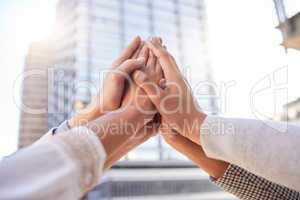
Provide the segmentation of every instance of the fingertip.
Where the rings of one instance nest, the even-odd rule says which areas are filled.
[[[158,37],[160,45],[161,44],[162,46],[163,41],[161,37]]]
[[[134,40],[137,41],[141,41],[141,37],[138,35],[136,36],[135,36]]]
[[[135,48],[137,49],[140,45],[142,41],[140,37],[141,36],[137,36],[130,42],[129,47],[131,45]]]

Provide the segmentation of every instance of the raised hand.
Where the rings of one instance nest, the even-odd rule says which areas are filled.
[[[133,76],[135,83],[145,91],[168,126],[198,144],[200,144],[200,127],[206,116],[203,112],[201,112],[188,86],[177,65],[175,60],[165,48],[157,41],[151,41],[146,44],[158,59],[163,71],[165,78],[165,88],[161,88],[158,84],[151,80],[147,74],[140,70],[136,71]]]
[[[112,66],[104,81],[103,88],[87,107],[81,111],[71,119],[69,121],[70,128],[78,126],[83,125],[93,120],[106,113],[117,109],[120,107],[122,99],[124,92],[125,84],[125,80],[130,79],[130,74],[135,70],[144,66],[145,64],[145,58],[133,59],[132,58],[137,51],[141,43],[140,37],[136,37],[123,51],[119,57],[112,63]]]
[[[150,114],[154,115],[157,111],[155,107],[152,103],[151,101],[144,91],[140,88],[133,82],[129,84],[129,87],[127,93],[126,93],[122,103],[122,107],[125,106],[131,105],[136,107],[142,114]],[[141,43],[140,51],[136,51],[136,52],[133,58],[138,58],[142,57],[146,59],[146,65],[143,67],[139,69],[144,72],[150,80],[157,84],[159,83],[162,78],[163,80],[163,72],[161,67],[158,61],[157,60],[156,56],[154,56],[153,52],[149,51],[148,47],[146,46],[144,42]],[[161,44],[161,40],[156,37],[149,40],[157,42]]]

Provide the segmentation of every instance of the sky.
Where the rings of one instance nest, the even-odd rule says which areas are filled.
[[[55,4],[56,0],[0,0],[0,65],[2,70],[0,74],[0,89],[2,94],[0,100],[0,109],[2,113],[0,116],[0,157],[6,155],[7,155],[16,150],[18,134],[19,118],[19,112],[14,102],[20,100],[20,90],[14,90],[14,82],[18,74],[22,72],[24,65],[25,56],[30,42],[40,40],[46,37],[50,34],[53,27],[55,15]]]
[[[282,111],[282,105],[300,96],[298,87],[299,83],[299,75],[300,53],[290,49],[287,55],[284,49],[279,45],[282,42],[281,33],[275,28],[278,24],[276,14],[272,0],[212,0],[208,0],[207,4],[209,35],[211,61],[214,72],[213,74],[217,84],[228,83],[233,86],[221,95],[223,104],[220,105],[221,111],[223,115],[231,117],[242,117],[264,119],[273,119],[278,117]],[[288,0],[286,3],[288,14],[291,15],[300,10],[300,1],[296,0]]]
[[[300,96],[298,86],[300,82],[299,74],[300,53],[291,49],[287,55],[281,45],[281,34],[276,28],[277,20],[272,0],[207,0],[209,47],[210,56],[214,79],[217,86],[218,102],[222,115],[233,117],[257,118],[262,119],[275,118],[280,114],[282,105]],[[0,106],[1,113],[0,118],[0,157],[11,153],[16,150],[19,119],[19,112],[14,102],[19,101],[20,91],[13,89],[14,81],[18,74],[22,72],[24,65],[24,59],[30,42],[41,40],[49,35],[53,27],[55,15],[55,4],[57,0],[0,0],[0,65],[2,69],[0,84],[1,93]],[[288,12],[293,14],[300,10],[300,0],[286,0]]]

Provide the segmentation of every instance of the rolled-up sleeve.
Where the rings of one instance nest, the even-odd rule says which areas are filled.
[[[79,127],[54,136],[49,133],[37,142],[29,147],[19,151],[15,155],[3,160],[0,164],[0,199],[10,200],[13,199],[73,199],[78,199],[99,182],[100,177],[102,174],[102,170],[106,155],[105,151],[101,143],[95,134],[90,130],[85,127]]]

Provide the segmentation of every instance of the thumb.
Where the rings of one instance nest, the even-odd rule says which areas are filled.
[[[151,101],[155,106],[159,113],[160,109],[160,102],[163,96],[164,92],[159,86],[159,85],[149,79],[145,73],[139,70],[138,70],[133,73],[133,79],[136,84],[141,88],[143,89],[150,99]]]
[[[122,63],[117,69],[119,71],[127,75],[128,75],[139,68],[143,67],[145,64],[145,58],[141,57],[137,59],[129,59]]]

